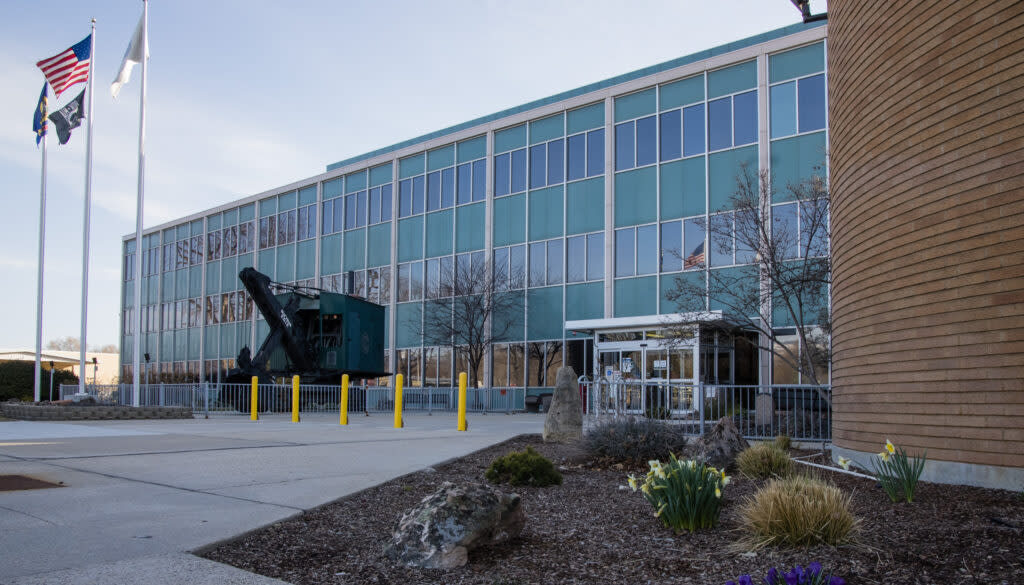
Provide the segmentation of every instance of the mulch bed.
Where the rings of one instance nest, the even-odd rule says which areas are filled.
[[[771,566],[787,569],[817,561],[850,584],[953,584],[1024,585],[1024,497],[1021,492],[921,483],[913,504],[892,504],[873,481],[822,470],[819,475],[852,494],[852,510],[862,521],[858,544],[837,547],[819,546],[806,549],[769,548],[747,553],[734,545],[742,535],[738,514],[739,504],[765,482],[735,476],[724,492],[725,503],[718,528],[679,536],[661,526],[643,496],[622,487],[630,470],[640,475],[646,470],[609,468],[590,461],[577,446],[543,444],[538,436],[522,436],[430,470],[405,476],[306,513],[295,520],[276,524],[204,554],[208,558],[296,584],[457,584],[680,583],[720,585],[743,574],[753,574],[756,583]],[[381,553],[401,515],[444,482],[483,481],[483,472],[494,458],[530,445],[562,467],[564,485],[545,488],[517,487],[527,516],[527,525],[521,537],[503,546],[471,551],[469,565],[450,571],[416,569],[394,565]]]

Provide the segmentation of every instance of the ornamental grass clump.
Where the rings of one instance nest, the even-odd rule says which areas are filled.
[[[850,498],[839,489],[820,480],[798,475],[781,479],[774,479],[745,501],[740,510],[741,522],[749,533],[748,543],[753,549],[771,545],[805,546],[821,544],[838,545],[851,541],[860,523],[850,511]]]
[[[877,480],[892,502],[898,502],[901,496],[909,503],[913,502],[916,486],[924,468],[927,451],[920,457],[909,458],[904,448],[897,449],[891,441],[887,440],[884,450],[878,454],[878,459],[872,459],[872,467]]]
[[[592,457],[612,462],[636,465],[641,465],[645,462],[666,457],[670,453],[681,452],[687,447],[687,438],[684,428],[678,425],[650,419],[622,418],[607,421],[596,426],[587,432],[585,439],[585,447]]]
[[[526,486],[543,487],[562,484],[563,479],[561,474],[554,466],[552,462],[528,446],[524,452],[513,452],[494,460],[485,473],[485,478],[494,483],[508,483],[513,486]]]
[[[792,439],[787,435],[777,435],[774,440],[774,445],[780,449],[784,451],[789,451],[792,446]]]
[[[712,527],[717,524],[722,506],[722,488],[729,483],[730,478],[721,470],[693,460],[680,461],[671,453],[668,463],[663,465],[659,460],[648,461],[650,469],[642,482],[631,474],[627,480],[634,492],[640,490],[645,498],[656,510],[655,515],[664,525],[678,533]]]
[[[821,564],[817,562],[811,562],[806,570],[799,564],[787,573],[783,573],[774,567],[770,568],[762,583],[766,585],[846,585],[845,580],[839,577],[835,577],[830,574],[825,575]],[[755,585],[750,575],[744,575],[739,577],[737,581],[728,581],[725,585]]]
[[[793,469],[793,462],[788,453],[771,443],[760,443],[752,446],[739,453],[736,459],[736,465],[742,475],[749,478],[784,477],[791,474]]]

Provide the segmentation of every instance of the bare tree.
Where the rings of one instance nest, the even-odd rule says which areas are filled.
[[[523,279],[521,274],[509,275],[507,267],[493,268],[481,252],[440,259],[436,276],[428,267],[422,320],[407,324],[422,336],[424,344],[451,348],[456,361],[464,360],[468,367],[471,384],[477,380],[485,358],[492,344],[505,341],[517,323],[522,324],[523,294],[519,289]]]
[[[829,191],[823,179],[816,175],[800,183],[787,185],[783,193],[776,192],[770,173],[755,173],[743,166],[737,178],[737,188],[726,207],[711,214],[709,222],[703,222],[709,237],[711,258],[729,258],[735,253],[735,268],[708,270],[708,257],[702,249],[685,252],[684,268],[697,268],[708,280],[688,278],[685,272],[677,278],[667,296],[685,317],[672,325],[688,332],[699,322],[704,329],[712,327],[728,333],[756,332],[758,348],[766,350],[801,374],[804,380],[817,385],[826,382],[821,375],[822,366],[829,361],[830,314],[827,300],[831,274],[829,251]],[[798,340],[797,347],[781,342],[780,330],[772,325],[780,321],[788,323],[787,331],[794,330]],[[707,321],[699,314],[710,307],[722,309],[722,320]],[[773,207],[772,201],[783,200],[792,204]],[[721,264],[734,264],[730,259]]]
[[[46,349],[65,351],[78,351],[82,347],[78,337],[70,336],[54,339],[47,342]]]
[[[119,347],[115,344],[107,344],[90,348],[90,350],[99,353],[119,353]]]

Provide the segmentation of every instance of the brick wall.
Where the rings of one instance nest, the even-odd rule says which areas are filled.
[[[829,4],[828,58],[834,276],[834,442],[839,447],[876,453],[886,437],[914,452],[927,448],[929,459],[1024,468],[1024,3],[1007,0],[904,2],[833,0]]]

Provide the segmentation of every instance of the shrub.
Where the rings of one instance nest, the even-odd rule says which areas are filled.
[[[787,573],[783,573],[774,567],[770,568],[763,581],[764,585],[787,585],[791,584],[808,585],[845,585],[845,580],[839,577],[834,577],[830,574],[825,575],[819,562],[811,562],[805,571],[799,564]],[[750,575],[739,576],[738,582],[728,581],[725,585],[755,585]]]
[[[679,461],[673,453],[665,466],[659,461],[649,461],[650,468],[642,484],[631,474],[627,482],[634,491],[639,489],[647,500],[656,510],[655,514],[665,526],[671,528],[677,533],[687,530],[692,532],[702,528],[710,528],[717,524],[722,504],[722,488],[730,481],[723,471],[694,460]]]
[[[622,418],[607,421],[591,429],[585,437],[585,447],[592,456],[629,464],[642,464],[647,461],[661,459],[674,452],[683,452],[687,445],[687,438],[682,427],[669,423],[646,419]]]
[[[739,453],[736,459],[736,465],[742,475],[749,478],[764,478],[774,476],[783,477],[788,475],[792,472],[793,462],[787,453],[774,444],[768,443],[760,443],[752,446]]]
[[[801,476],[793,476],[785,479],[774,479],[745,501],[740,511],[743,525],[751,532],[752,544],[755,548],[770,545],[806,546],[820,544],[836,545],[851,541],[860,521],[850,513],[850,498],[836,487],[819,480]]]
[[[892,502],[897,502],[902,494],[908,503],[912,503],[917,484],[924,467],[926,459],[926,453],[920,457],[909,458],[903,447],[898,449],[887,439],[885,450],[878,454],[878,460],[872,460],[872,465],[875,477]]]
[[[34,400],[34,362],[14,361],[10,362],[0,363],[0,401],[5,401],[11,399],[30,401]],[[60,384],[77,384],[79,380],[77,376],[65,370],[54,370],[53,375],[53,391],[55,400],[59,399]],[[41,375],[41,400],[49,400],[50,384],[50,371],[42,368]]]
[[[494,460],[485,473],[485,478],[494,483],[508,483],[513,486],[530,486],[541,487],[561,484],[563,479],[561,474],[554,466],[552,462],[528,446],[524,452],[513,452]]]
[[[774,440],[774,445],[780,449],[784,451],[788,451],[792,448],[792,443],[791,438],[787,435],[777,435]]]

